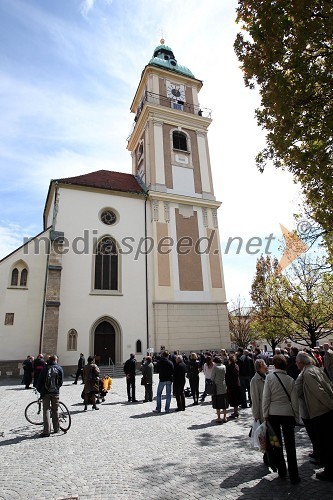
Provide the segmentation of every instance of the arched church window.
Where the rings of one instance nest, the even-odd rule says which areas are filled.
[[[19,272],[17,268],[14,268],[12,272],[11,279],[11,286],[17,286],[18,284],[18,280]]]
[[[172,136],[173,142],[173,148],[178,150],[187,151],[188,151],[187,144],[187,137],[185,133],[178,131],[174,131]]]
[[[142,353],[142,344],[141,340],[137,340],[136,345],[136,353]]]
[[[26,268],[24,268],[21,272],[20,282],[20,286],[26,286],[27,284],[27,280],[28,272]]]
[[[98,290],[118,290],[118,252],[115,240],[108,235],[100,240],[96,248],[95,263],[94,288]]]
[[[68,333],[67,346],[67,350],[70,351],[76,351],[77,349],[77,339],[78,335],[76,330],[74,329],[70,329]]]

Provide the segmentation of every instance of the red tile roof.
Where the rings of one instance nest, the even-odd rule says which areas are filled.
[[[134,175],[125,173],[105,170],[100,170],[98,171],[79,176],[59,179],[56,179],[57,183],[91,187],[102,189],[133,193],[143,194],[145,192],[136,179]]]

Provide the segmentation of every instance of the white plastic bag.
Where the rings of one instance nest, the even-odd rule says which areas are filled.
[[[256,431],[260,425],[261,425],[259,420],[255,420],[255,418],[253,421],[251,435],[250,440],[250,444],[252,448],[256,448],[258,449],[260,448],[258,440],[255,435]]]
[[[263,423],[259,425],[254,434],[254,440],[258,441],[259,449],[264,454],[267,450],[267,425],[265,420]]]

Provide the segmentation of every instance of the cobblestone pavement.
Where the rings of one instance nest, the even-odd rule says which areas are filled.
[[[97,413],[90,408],[84,414],[81,397],[82,385],[72,385],[72,379],[66,381],[61,391],[61,399],[70,409],[72,417],[72,426],[67,434],[60,433],[41,440],[37,437],[43,428],[29,424],[25,419],[24,410],[27,404],[35,398],[33,391],[25,390],[11,381],[0,387],[0,500],[58,500],[66,498],[93,499],[150,499],[154,500],[195,499],[203,498],[233,500],[317,499],[333,500],[333,483],[324,483],[314,479],[315,471],[307,456],[310,451],[309,442],[305,431],[302,427],[297,433],[299,469],[302,480],[301,484],[292,486],[289,481],[279,479],[276,473],[271,473],[262,462],[262,455],[249,447],[248,433],[251,422],[250,409],[243,410],[239,420],[220,425],[215,423],[215,414],[208,400],[199,406],[191,406],[192,401],[188,398],[186,412],[153,414],[154,403],[127,403],[125,379],[115,379],[111,391]],[[137,398],[143,400],[143,389],[137,376]],[[177,407],[173,398],[171,408]],[[202,390],[203,377],[200,382]]]

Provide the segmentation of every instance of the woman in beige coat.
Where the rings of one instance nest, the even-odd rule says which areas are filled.
[[[257,359],[254,364],[255,374],[251,380],[250,385],[250,392],[252,404],[251,408],[253,417],[255,421],[259,421],[261,423],[264,421],[262,404],[263,396],[263,392],[265,383],[266,375],[268,371],[268,367],[263,359]],[[263,458],[264,464],[268,465],[267,453],[264,453]]]
[[[271,425],[280,443],[280,447],[276,449],[278,474],[282,478],[286,478],[286,465],[283,453],[281,430],[282,429],[287,456],[289,477],[292,484],[300,483],[296,454],[295,437],[295,433],[294,429],[299,420],[298,399],[295,388],[295,381],[286,373],[287,361],[285,356],[280,354],[273,357],[274,373],[267,375],[263,393],[263,416]]]

